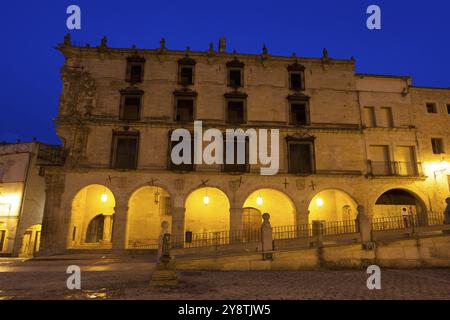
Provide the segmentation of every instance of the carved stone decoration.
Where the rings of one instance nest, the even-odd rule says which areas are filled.
[[[296,182],[296,186],[297,190],[304,190],[305,188],[305,179],[297,179]]]
[[[87,152],[87,143],[90,130],[87,126],[81,123],[79,123],[74,126],[72,145],[70,146],[70,150],[68,158],[66,160],[66,164],[69,166],[74,167],[82,163],[87,160],[86,154]]]
[[[305,132],[298,132],[294,134],[286,136],[286,140],[288,141],[303,140],[309,140],[307,141],[315,140],[316,137],[312,135],[311,136],[308,132],[304,131]]]
[[[60,98],[60,115],[65,116],[69,116],[77,118],[87,118],[91,115],[96,103],[96,86],[95,79],[86,71],[81,68],[64,65],[61,69],[61,76],[63,83],[63,89]]]

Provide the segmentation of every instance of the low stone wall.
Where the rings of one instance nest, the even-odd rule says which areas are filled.
[[[326,268],[362,268],[372,264],[382,267],[399,268],[434,267],[450,267],[450,235],[445,234],[419,238],[411,238],[403,240],[380,241],[364,245],[360,243],[340,245],[323,245],[315,247],[292,250],[281,250],[272,252],[272,260],[263,260],[263,253],[252,253],[236,255],[226,255],[200,258],[186,257],[180,256],[177,260],[177,269],[227,270],[292,270]]]

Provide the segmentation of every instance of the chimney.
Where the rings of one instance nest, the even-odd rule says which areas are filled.
[[[225,53],[226,51],[226,41],[225,37],[220,37],[219,40],[219,50],[218,48],[219,53]]]

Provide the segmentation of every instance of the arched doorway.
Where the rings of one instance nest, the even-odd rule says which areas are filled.
[[[26,229],[26,231],[25,231],[21,242],[21,246],[19,252],[19,256],[30,257],[34,256],[39,250],[40,245],[41,227],[43,227],[39,224],[36,224]]]
[[[162,188],[154,186],[145,186],[134,192],[129,201],[128,217],[127,222],[127,244],[129,248],[135,248],[156,245],[161,231],[161,223],[166,220],[169,224],[169,230],[170,232],[172,223],[171,210],[171,201],[169,193]]]
[[[324,222],[339,221],[352,221],[356,219],[357,211],[357,204],[353,199],[353,198],[343,191],[336,189],[328,189],[320,192],[313,197],[308,207],[309,213],[308,219],[309,223],[313,223],[316,221]]]
[[[87,229],[85,242],[88,243],[95,243],[99,242],[103,240],[104,225],[105,217],[104,215],[100,214],[93,218],[89,224]]]
[[[208,233],[213,232],[226,231],[230,229],[230,205],[229,200],[225,193],[217,188],[211,187],[205,187],[193,191],[187,198],[185,204],[185,229],[186,235],[197,233]]]
[[[77,193],[72,202],[72,212],[68,238],[68,246],[71,248],[90,248],[111,247],[114,217],[115,199],[113,193],[105,186],[95,184],[87,186],[82,189]]]
[[[426,218],[426,208],[422,200],[417,196],[409,191],[401,189],[390,189],[379,196],[376,201],[374,207],[373,214],[373,218],[393,217],[397,217],[401,216],[405,208],[409,215],[413,215],[417,217],[422,220]]]
[[[243,208],[255,208],[261,213],[269,213],[271,225],[274,227],[296,225],[296,211],[292,201],[287,195],[280,191],[274,189],[264,188],[255,191],[248,196],[244,203]],[[263,221],[261,217],[260,222]]]

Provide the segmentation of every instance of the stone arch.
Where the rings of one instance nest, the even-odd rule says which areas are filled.
[[[274,227],[281,226],[296,225],[296,208],[294,203],[290,197],[285,193],[277,189],[271,188],[259,188],[248,194],[242,208],[255,208],[262,213],[269,213],[271,218],[270,219],[271,225]]]
[[[230,229],[230,202],[228,197],[224,191],[216,187],[211,187],[206,187],[198,188],[189,193],[185,201],[185,232],[200,233],[225,231]]]
[[[144,185],[134,191],[131,195],[128,202],[127,225],[127,239],[126,246],[130,248],[138,248],[144,246],[153,245],[157,245],[157,240],[161,231],[161,223],[166,220],[169,224],[169,230],[171,230],[172,220],[172,200],[168,191],[162,187],[156,186]]]
[[[406,208],[410,214],[416,215],[420,217],[425,217],[427,213],[427,208],[425,203],[421,197],[415,192],[407,188],[401,187],[396,188],[389,188],[378,194],[373,203],[373,218],[402,216],[402,208]]]
[[[308,218],[309,223],[316,221],[346,221],[355,220],[357,213],[357,209],[358,203],[346,192],[340,189],[334,188],[327,188],[316,193],[310,200],[308,210],[309,213]]]
[[[99,184],[90,184],[79,190],[73,198],[71,209],[71,219],[68,232],[68,248],[82,248],[111,247],[111,240],[116,202],[114,195],[110,189],[103,185]],[[94,242],[86,241],[87,233],[90,224],[93,219],[99,215],[103,215],[102,221],[102,225],[103,233],[100,240]]]

